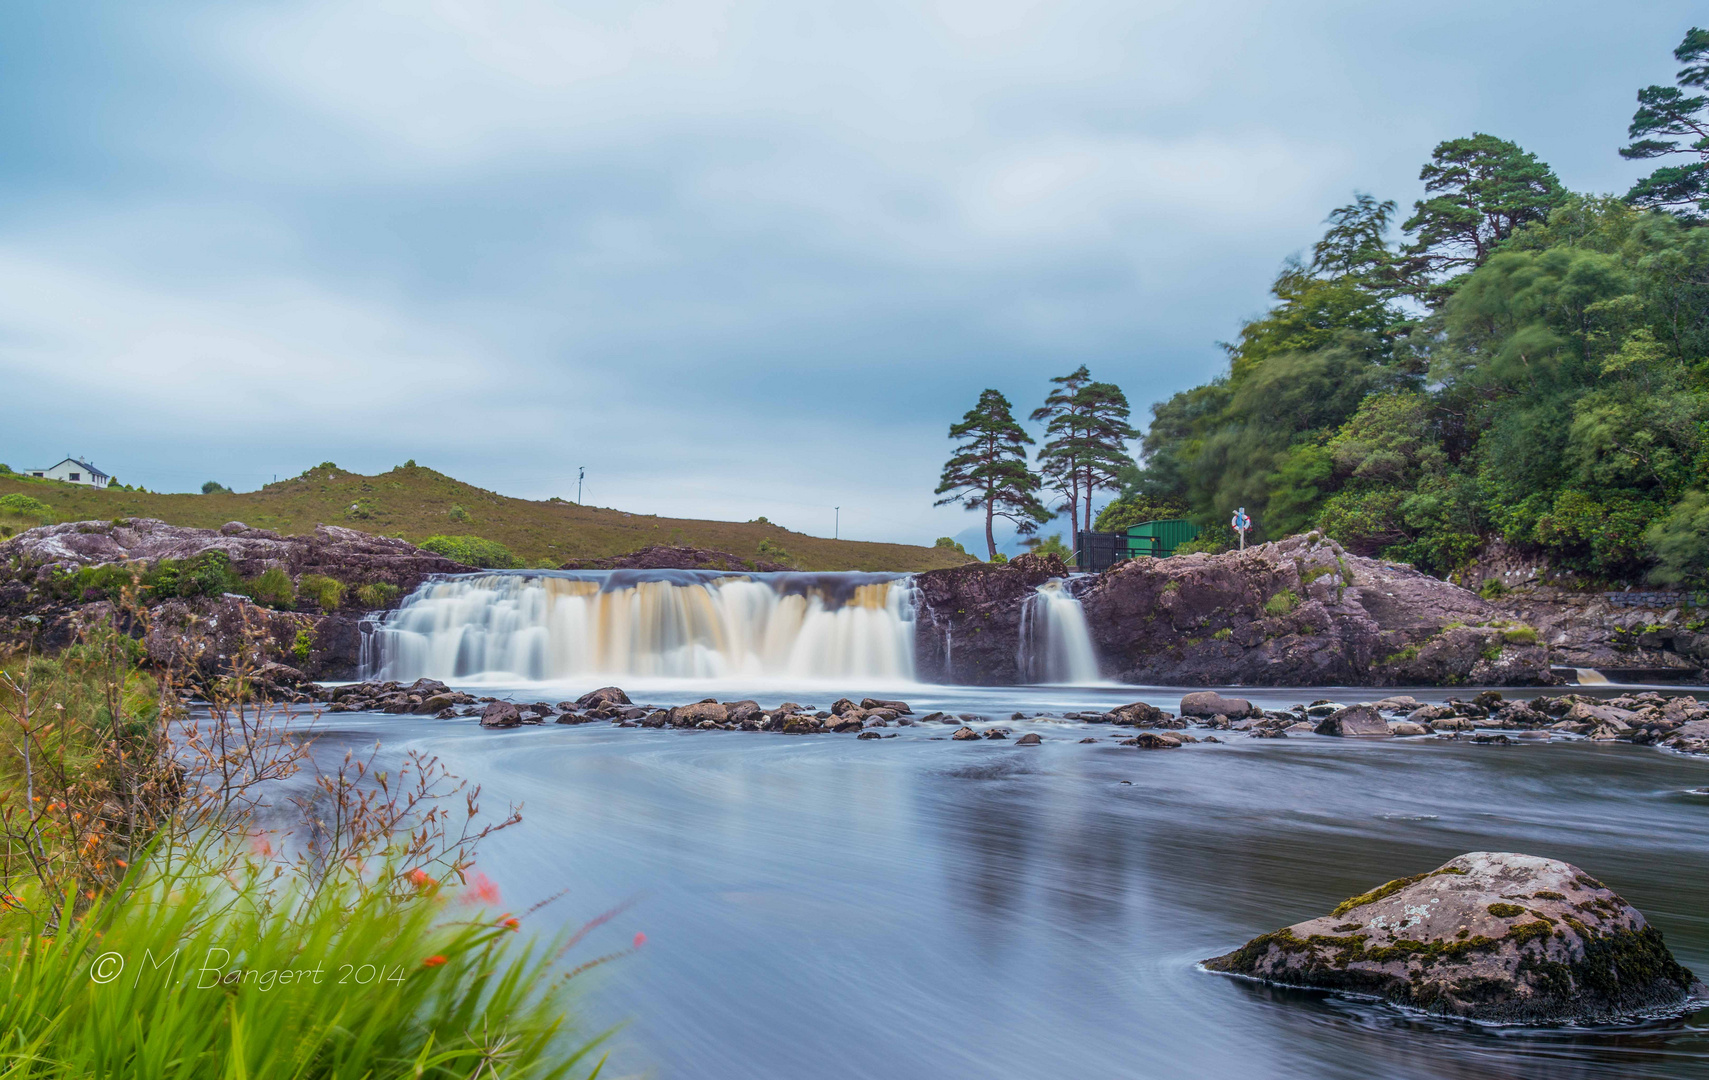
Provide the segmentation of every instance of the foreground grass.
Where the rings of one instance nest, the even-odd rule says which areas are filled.
[[[451,895],[400,896],[386,889],[333,888],[313,897],[271,896],[260,868],[234,888],[224,878],[195,873],[156,874],[133,890],[98,899],[68,925],[51,927],[18,905],[0,916],[0,1078],[127,1077],[136,1080],[201,1080],[207,1078],[567,1077],[597,1075],[596,1039],[578,1038],[567,1024],[566,979],[555,971],[554,955],[523,943],[512,918],[460,907]]]
[[[22,492],[48,505],[57,521],[106,520],[126,516],[152,517],[177,525],[214,528],[233,520],[286,533],[307,534],[318,524],[338,525],[419,542],[436,535],[473,535],[505,545],[529,566],[556,566],[567,560],[616,556],[653,544],[679,544],[730,552],[748,559],[758,555],[762,541],[787,552],[802,570],[920,571],[963,564],[969,558],[950,549],[826,539],[797,533],[766,522],[728,522],[663,518],[564,502],[519,500],[474,487],[427,468],[407,464],[373,477],[325,465],[250,493],[164,494],[94,489],[0,474],[0,496]]]

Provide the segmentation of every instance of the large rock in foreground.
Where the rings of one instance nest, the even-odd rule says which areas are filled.
[[[1460,856],[1433,871],[1388,883],[1343,903],[1326,916],[1262,935],[1234,952],[1204,962],[1208,969],[1277,983],[1370,995],[1436,1013],[1487,1021],[1527,1023],[1610,1019],[1645,1010],[1677,1006],[1706,990],[1674,958],[1643,915],[1604,885],[1568,863],[1521,854],[1476,852]]]

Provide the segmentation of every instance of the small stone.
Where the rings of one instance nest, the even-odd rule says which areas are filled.
[[[979,738],[979,734],[969,727],[963,726],[953,733],[952,739],[959,741],[975,740]]]
[[[1028,733],[1023,735],[1016,741],[1016,745],[1039,745],[1042,741],[1041,736],[1036,733]]]

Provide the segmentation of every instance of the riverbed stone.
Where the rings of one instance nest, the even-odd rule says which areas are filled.
[[[979,738],[979,734],[973,729],[967,726],[963,726],[954,732],[951,738],[958,741],[975,740]]]
[[[1389,726],[1391,734],[1397,737],[1412,737],[1425,735],[1430,733],[1430,729],[1422,725],[1404,721],[1390,722]]]
[[[1354,705],[1339,709],[1326,716],[1317,724],[1315,731],[1319,734],[1349,737],[1390,737],[1391,733],[1387,723],[1376,709],[1369,705]]]
[[[1135,702],[1111,710],[1112,722],[1118,725],[1144,727],[1156,726],[1166,720],[1174,719],[1173,715],[1145,702]]]
[[[1042,741],[1042,737],[1036,733],[1026,733],[1016,740],[1016,745],[1039,745]]]
[[[575,705],[578,709],[585,710],[608,705],[629,705],[633,702],[621,688],[613,686],[607,686],[588,692],[576,700]]]
[[[715,701],[707,700],[688,705],[675,707],[669,710],[669,724],[677,728],[695,727],[709,720],[720,724],[726,722],[729,718],[727,706]]]
[[[1186,694],[1182,699],[1179,712],[1185,716],[1208,717],[1220,714],[1230,718],[1245,717],[1259,713],[1248,699],[1225,697],[1213,691],[1203,691]]]
[[[912,710],[906,702],[898,700],[869,698],[863,698],[860,704],[861,708],[870,711],[878,709],[888,709],[900,715],[912,714]]]
[[[1573,864],[1519,853],[1471,852],[1424,873],[1391,881],[1347,900],[1326,915],[1259,936],[1235,951],[1203,962],[1208,970],[1252,977],[1270,983],[1335,990],[1376,997],[1439,1014],[1506,1023],[1590,1022],[1616,1019],[1644,1010],[1678,1007],[1705,989],[1672,956],[1659,933],[1626,901]]]
[[[480,724],[485,728],[510,728],[522,724],[522,717],[516,706],[508,702],[496,701],[488,704],[482,712]]]

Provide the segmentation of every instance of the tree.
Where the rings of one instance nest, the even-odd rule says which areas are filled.
[[[1325,279],[1348,277],[1378,287],[1387,284],[1393,273],[1393,254],[1386,238],[1397,206],[1393,200],[1378,202],[1369,193],[1355,192],[1355,201],[1332,211],[1325,221],[1332,226],[1314,246],[1309,272],[1312,276]]]
[[[1549,166],[1511,142],[1477,132],[1471,137],[1443,141],[1419,174],[1434,197],[1414,202],[1415,213],[1402,227],[1417,238],[1403,250],[1403,270],[1415,295],[1435,306],[1454,290],[1444,279],[1483,264],[1498,246],[1524,224],[1545,221],[1550,211],[1564,203],[1569,196]]]
[[[1083,365],[1070,375],[1051,380],[1061,387],[1049,396],[1044,407],[1031,414],[1034,421],[1048,419],[1047,435],[1052,436],[1040,449],[1039,462],[1045,476],[1066,498],[1064,506],[1076,527],[1091,530],[1093,497],[1098,490],[1116,486],[1118,473],[1132,464],[1125,444],[1139,434],[1128,424],[1131,409],[1121,389],[1113,384],[1090,381],[1088,370]]]
[[[1709,115],[1705,114],[1709,96],[1687,94],[1683,88],[1709,87],[1709,31],[1692,27],[1673,54],[1685,66],[1676,76],[1677,87],[1652,85],[1637,92],[1639,105],[1627,133],[1634,141],[1618,152],[1631,161],[1682,155],[1689,159],[1686,164],[1664,165],[1637,182],[1624,198],[1631,204],[1647,208],[1673,209],[1687,219],[1696,219],[1698,212],[1709,213]],[[1691,139],[1683,146],[1679,138]]]
[[[1035,494],[1041,486],[1039,477],[1028,468],[1026,447],[1034,442],[1013,418],[1010,403],[997,389],[984,390],[976,406],[950,427],[949,438],[963,441],[944,467],[935,494],[946,495],[933,505],[960,504],[969,510],[984,510],[988,558],[995,560],[997,553],[993,530],[994,518],[1001,517],[1013,522],[1022,535],[1030,534],[1052,517]]]
[[[1087,367],[1082,365],[1070,374],[1050,379],[1057,387],[1048,394],[1044,405],[1030,413],[1031,421],[1046,423],[1046,435],[1049,440],[1041,450],[1039,463],[1045,480],[1065,501],[1056,509],[1068,511],[1071,527],[1077,518],[1080,497],[1079,474],[1070,457],[1059,452],[1059,444],[1066,440],[1076,440],[1084,434],[1086,424],[1076,400],[1077,396],[1091,380]]]

